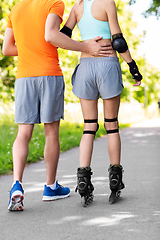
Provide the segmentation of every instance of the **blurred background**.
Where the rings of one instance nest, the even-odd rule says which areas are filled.
[[[157,118],[160,116],[159,112],[158,103],[160,100],[160,63],[159,59],[160,53],[160,47],[159,43],[160,35],[159,27],[160,5],[160,0],[115,0],[118,13],[118,17],[122,32],[126,39],[133,58],[136,61],[143,76],[143,80],[140,87],[133,87],[134,82],[128,70],[128,66],[119,55],[122,70],[124,86],[121,103],[119,117],[120,124],[130,124],[153,118]],[[7,158],[12,171],[12,145],[16,135],[17,127],[14,123],[14,86],[17,67],[17,57],[4,56],[2,53],[2,47],[5,29],[6,29],[8,15],[11,9],[20,0],[1,0],[0,3],[0,83],[0,129],[1,133],[0,140],[0,149],[1,153],[0,158],[0,174],[5,172],[4,170]],[[60,58],[60,63],[63,71],[65,82],[65,119],[62,123],[61,130],[65,124],[67,127],[67,132],[70,127],[69,135],[72,138],[75,143],[75,139],[73,136],[73,125],[78,130],[84,127],[81,125],[83,121],[78,98],[72,93],[71,76],[79,60],[79,53],[58,49]],[[40,125],[38,129],[33,141],[33,149],[34,155],[30,156],[30,159],[35,159],[35,160],[43,158],[43,153],[38,153],[40,148],[41,140],[40,140],[43,130]],[[68,0],[64,0],[66,8],[65,10],[63,26],[75,1]],[[103,125],[103,110],[102,101],[99,99],[99,120]],[[81,41],[81,40],[78,28],[76,27],[73,32],[73,39]],[[64,141],[64,146],[69,138],[68,136]],[[37,143],[37,150],[35,150],[35,138]],[[63,144],[63,140],[61,140],[61,147]],[[75,123],[70,126],[69,123]],[[44,138],[41,143],[44,144]],[[75,144],[79,145],[79,141]],[[63,128],[63,135],[65,131]]]
[[[158,101],[160,97],[160,61],[159,63],[160,48],[158,43],[160,38],[159,24],[160,6],[160,0],[115,0],[117,8],[119,21],[123,33],[127,41],[133,58],[135,59],[144,78],[141,87],[136,88],[132,86],[134,82],[128,70],[128,65],[120,58],[124,84],[125,87],[122,94],[122,109],[124,110],[126,105],[125,113],[128,113],[128,106],[131,105],[132,112],[137,110],[139,113],[139,109],[150,117],[158,117]],[[0,114],[8,113],[6,114],[14,113],[14,85],[17,66],[17,57],[4,56],[1,50],[0,57]],[[79,101],[73,94],[71,90],[72,89],[71,82],[71,76],[76,65],[79,59],[79,53],[59,49],[60,62],[64,75],[66,86],[65,96],[66,112],[71,106],[74,110],[74,104],[67,104],[70,103],[75,103]],[[0,5],[0,47],[2,51],[2,47],[4,34],[6,28],[8,15],[11,9],[19,0],[1,0]],[[66,0],[65,2],[66,8],[64,16],[64,21],[62,25],[64,24],[75,1]],[[78,28],[73,31],[73,38],[77,40],[81,40]],[[137,119],[131,121],[137,121],[142,120],[137,117]],[[71,108],[68,112],[72,112]],[[128,120],[130,123],[131,119]],[[67,112],[66,116],[68,116]]]

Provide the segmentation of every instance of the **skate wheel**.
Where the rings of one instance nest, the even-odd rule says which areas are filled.
[[[121,191],[119,190],[117,191],[113,190],[110,195],[109,200],[110,203],[115,203],[118,198],[120,197],[121,193]]]
[[[86,197],[82,197],[81,200],[82,206],[85,207],[86,207],[87,203],[86,205]]]
[[[81,199],[82,206],[85,207],[90,204],[93,200],[94,197],[93,194],[90,194],[86,196],[83,196]]]
[[[121,191],[119,189],[116,193],[117,198],[119,198],[121,194]]]

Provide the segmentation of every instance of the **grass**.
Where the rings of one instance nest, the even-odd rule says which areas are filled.
[[[11,174],[13,169],[12,154],[12,146],[17,134],[18,125],[14,123],[14,119],[12,116],[8,117],[9,116],[3,116],[3,119],[1,116],[0,127],[0,175],[9,174]],[[80,141],[83,131],[83,124],[73,123],[63,121],[61,122],[60,131],[60,144],[61,152],[63,152],[68,150],[74,147],[79,146]],[[43,159],[43,152],[45,141],[44,135],[43,132],[43,124],[39,125],[35,125],[32,138],[30,142],[30,147],[29,145],[30,152],[27,160],[27,164],[39,161]],[[96,135],[96,138],[100,137],[106,134],[106,132],[104,128],[102,123],[100,123],[100,127]],[[128,127],[130,125],[128,124],[122,124],[124,125],[120,125],[120,128]]]

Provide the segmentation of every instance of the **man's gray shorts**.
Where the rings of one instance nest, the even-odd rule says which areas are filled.
[[[112,98],[119,95],[122,91],[124,87],[123,85],[122,78],[121,68],[119,63],[119,59],[116,57],[95,57],[91,58],[82,58],[80,59],[80,63],[76,66],[75,70],[72,76],[72,82],[73,88],[72,90],[75,95],[80,98],[94,100],[98,100],[99,96],[100,95],[102,99],[107,99]]]
[[[64,117],[64,86],[65,88],[63,76],[43,76],[41,77],[32,77],[20,78],[16,80],[15,85],[15,122],[18,123],[30,124],[41,123],[50,123],[54,121],[58,121]]]

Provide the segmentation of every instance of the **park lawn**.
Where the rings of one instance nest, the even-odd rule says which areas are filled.
[[[12,146],[17,134],[18,125],[14,123],[14,121],[12,117],[6,117],[1,120],[0,125],[0,175],[8,174],[12,174],[13,167],[12,156]],[[74,123],[70,123],[63,121],[61,121],[60,132],[60,146],[61,152],[67,151],[68,150],[74,147],[79,146],[80,141],[83,131],[83,124]],[[31,139],[29,148],[30,150],[29,155],[27,161],[28,165],[30,163],[37,162],[43,159],[43,152],[45,140],[43,130],[43,124],[36,124],[34,128],[32,139]],[[103,126],[104,125],[100,123],[100,127],[96,135],[96,138],[100,137],[106,134],[106,132]],[[130,125],[128,124],[122,124],[124,125],[120,125],[120,128],[128,127]]]

